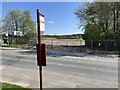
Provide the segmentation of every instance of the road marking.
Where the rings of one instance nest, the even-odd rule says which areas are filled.
[[[90,67],[80,66],[73,65],[69,65],[58,63],[52,63],[54,62],[50,63],[50,61],[48,64],[56,65],[66,67],[79,68],[83,68],[93,70],[97,71],[95,70],[99,71],[103,71],[104,73],[105,69],[105,68]],[[107,71],[112,72],[118,73],[118,69],[116,68],[114,71],[110,69],[106,69]]]
[[[60,86],[62,85],[57,83],[51,82],[51,83],[51,84]]]
[[[73,57],[69,56],[65,56],[60,58],[65,58],[63,59],[68,60],[69,59],[69,61],[71,60],[69,58],[74,59],[76,59],[83,60],[81,59],[86,60],[99,61],[107,62],[111,62],[114,63],[112,62],[118,63],[118,58],[113,58],[105,60],[104,59],[106,58],[100,58],[96,59],[92,58],[87,57],[89,58],[83,57]],[[76,60],[72,60],[71,61],[75,61]],[[80,62],[79,60],[78,62]],[[114,59],[116,60],[113,60]]]
[[[49,62],[48,64],[58,65],[61,66],[68,67],[68,65],[66,65],[58,63],[54,63],[52,62],[53,63]]]
[[[2,60],[3,62],[3,59],[10,60],[16,60],[20,59],[22,61],[32,62],[36,62],[38,60],[30,60],[25,57],[25,58],[13,57],[0,57]]]
[[[0,65],[0,70],[4,68],[4,66]]]
[[[27,75],[23,73],[21,74],[25,77],[23,78],[28,78],[28,75]]]

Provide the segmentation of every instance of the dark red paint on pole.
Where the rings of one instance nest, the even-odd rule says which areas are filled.
[[[37,19],[38,33],[38,48],[37,46],[38,50],[37,53],[38,51],[38,56],[37,56],[39,59],[38,58],[39,62],[38,60],[39,65],[39,69],[40,77],[40,90],[42,90],[42,66],[41,53],[41,37],[40,24],[40,11],[41,10],[37,9]]]
[[[46,47],[45,43],[41,43],[41,54],[42,66],[46,66]],[[37,46],[37,65],[40,66],[40,55],[39,57],[40,53],[39,50],[40,48],[38,43]]]
[[[42,43],[41,46],[41,52],[42,50],[41,56],[42,62],[42,66],[46,66],[46,47],[45,43]]]

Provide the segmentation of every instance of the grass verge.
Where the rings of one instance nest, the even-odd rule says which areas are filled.
[[[0,90],[32,90],[34,89],[25,88],[21,86],[16,85],[7,83],[0,83]]]
[[[9,47],[9,45],[7,44],[0,44],[0,47]]]

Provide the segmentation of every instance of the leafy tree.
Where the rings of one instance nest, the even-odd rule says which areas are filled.
[[[85,8],[80,8],[80,7],[75,10],[75,13],[80,23],[80,25],[84,26],[85,32],[84,38],[87,40],[89,39],[94,40],[98,40],[103,39],[107,40],[108,39],[118,39],[120,36],[120,32],[119,28],[120,22],[120,1],[119,3],[113,2],[94,2],[90,3],[87,3],[85,6]]]
[[[33,30],[35,30],[35,26],[33,21],[32,20],[31,16],[30,15],[30,11],[26,10],[22,12],[24,13],[23,14],[21,20],[21,31],[23,32],[23,36],[24,35],[30,31]]]
[[[97,16],[97,21],[98,19],[100,29],[102,30],[105,36],[105,40],[110,38],[108,36],[110,22],[112,21],[110,20],[111,14],[111,8],[110,3],[106,2],[96,2],[95,5],[96,10],[97,14],[96,12]]]
[[[100,38],[97,36],[99,38],[95,38],[95,35],[94,35],[97,30],[98,30],[98,32],[96,33],[101,34],[98,29],[99,29],[98,26],[98,20],[96,19],[96,15],[97,13],[95,7],[95,3],[86,3],[85,6],[86,4],[85,8],[80,9],[82,8],[80,6],[79,8],[75,10],[75,13],[80,22],[80,26],[78,27],[84,26],[85,31],[85,35],[84,33],[83,38],[86,40],[92,40]]]
[[[111,6],[112,10],[112,14],[113,26],[114,38],[120,40],[120,2],[113,2],[115,3],[111,3],[112,8]]]
[[[94,25],[88,24],[86,26],[86,31],[84,35],[83,34],[84,39],[89,40],[100,40],[104,38],[104,35],[102,31],[100,29],[99,31],[99,27],[100,26],[96,25],[92,24]]]
[[[9,40],[10,38],[12,39],[14,37],[14,38],[17,38],[15,39],[16,43],[18,43],[20,38],[22,38],[21,41],[22,41],[22,43],[27,43],[25,42],[26,40],[25,40],[26,39],[26,35],[29,35],[29,32],[32,32],[35,33],[35,25],[34,25],[34,22],[32,20],[31,16],[30,16],[30,11],[29,10],[26,10],[22,12],[21,10],[18,9],[13,9],[9,11],[8,14],[4,17],[4,19],[3,19],[3,25],[2,24],[3,32],[5,32],[9,34]],[[16,37],[14,37],[14,31],[21,31],[23,36],[22,37],[18,37],[16,36]],[[27,38],[27,41],[29,41],[30,39],[34,37],[33,33],[32,35],[30,35],[30,38]],[[23,39],[22,37],[24,37]]]
[[[20,28],[20,21],[22,13],[19,9],[16,10],[14,9],[8,12],[8,13],[3,20],[3,28],[4,32],[8,32],[8,34],[12,34],[14,30],[15,31],[18,31]]]

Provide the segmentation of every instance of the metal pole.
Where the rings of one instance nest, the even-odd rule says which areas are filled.
[[[39,52],[40,56],[39,54],[40,59],[40,63],[38,64],[40,64],[39,68],[40,78],[40,90],[42,90],[42,66],[41,53],[41,38],[40,25],[40,11],[41,10],[37,9],[37,19],[38,31],[38,42]]]
[[[93,40],[91,40],[91,51],[93,48]]]

